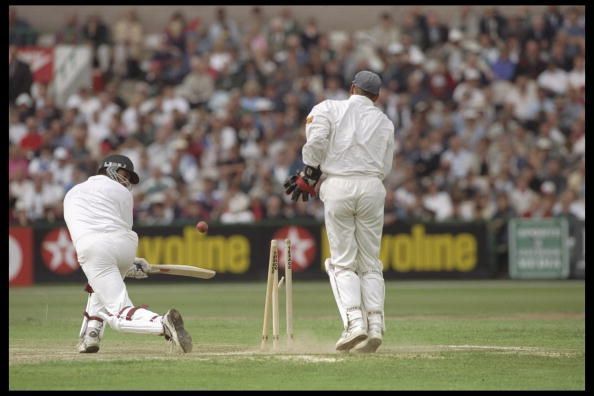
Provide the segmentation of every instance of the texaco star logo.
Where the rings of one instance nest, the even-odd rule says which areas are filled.
[[[284,268],[285,264],[285,239],[290,239],[291,243],[292,267],[294,272],[301,272],[311,266],[316,254],[316,244],[315,239],[309,231],[303,227],[291,226],[282,228],[273,235],[273,238],[279,240],[278,246],[279,250],[279,267]]]
[[[74,272],[79,266],[75,250],[67,230],[64,228],[60,228],[50,232],[46,235],[42,244],[42,256],[44,263],[52,272],[64,275]]]

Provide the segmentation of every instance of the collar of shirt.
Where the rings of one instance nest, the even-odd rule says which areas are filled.
[[[374,106],[374,102],[366,96],[353,94],[353,95],[350,96],[348,100],[351,101],[358,103],[365,104],[372,106]]]

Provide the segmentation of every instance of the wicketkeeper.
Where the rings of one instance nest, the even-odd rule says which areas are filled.
[[[130,159],[122,155],[111,155],[103,160],[96,175],[70,189],[64,199],[64,217],[72,239],[80,265],[88,280],[87,290],[89,294],[80,333],[80,341],[78,347],[79,353],[93,353],[98,352],[106,323],[116,330],[124,332],[153,334],[163,336],[179,350],[186,353],[192,350],[192,338],[184,328],[182,317],[177,310],[171,309],[163,316],[148,310],[146,306],[135,306],[129,298],[124,281],[125,277],[146,278],[149,265],[145,259],[135,257],[138,244],[138,235],[132,230],[133,218],[133,198],[130,185],[139,183],[139,178]]]
[[[343,324],[344,330],[336,345],[336,350],[347,351],[353,348],[362,352],[375,352],[382,342],[384,331],[384,308],[385,292],[382,263],[379,259],[381,239],[383,228],[385,191],[383,180],[392,167],[394,148],[394,125],[389,119],[374,103],[379,96],[381,81],[378,75],[369,71],[361,71],[355,75],[350,88],[350,97],[346,100],[326,100],[313,107],[306,120],[306,142],[302,149],[302,156],[305,167],[301,172],[290,177],[285,184],[286,192],[296,202],[300,197],[305,201],[316,194],[316,187],[323,173],[326,177],[319,189],[320,198],[324,204],[325,222],[331,255],[324,263]]]

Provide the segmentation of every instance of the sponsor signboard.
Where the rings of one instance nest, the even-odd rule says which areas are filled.
[[[35,229],[35,234],[36,247],[34,256],[35,258],[35,274],[34,278],[36,282],[59,282],[74,281],[85,282],[84,274],[80,268],[76,255],[76,253],[66,226],[61,225],[54,228],[46,228],[46,227]]]
[[[9,286],[27,286],[33,283],[32,253],[33,249],[32,230],[27,227],[11,227],[9,230]]]
[[[508,228],[510,245],[509,250],[509,265],[510,277],[514,279],[566,279],[569,275],[569,262],[570,248],[568,242],[568,221],[564,218],[534,219],[517,218],[509,221]]]
[[[223,225],[211,224],[207,234],[198,233],[193,225],[134,227],[139,236],[137,256],[144,257],[151,263],[186,264],[214,270],[218,273],[213,281],[265,281],[268,267],[268,256],[271,238],[279,240],[280,268],[285,266],[284,239],[289,238],[292,243],[293,270],[295,280],[326,280],[323,263],[331,255],[324,226],[316,222],[302,222],[297,224],[251,224]],[[471,279],[492,277],[494,273],[487,224],[480,223],[401,223],[385,227],[381,244],[380,259],[383,265],[385,279]],[[65,226],[37,230],[33,233],[38,244],[35,250],[35,282],[45,282],[86,281],[76,259],[76,255]],[[196,281],[189,278],[153,275],[150,279],[137,281]]]

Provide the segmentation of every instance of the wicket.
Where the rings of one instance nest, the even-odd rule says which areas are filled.
[[[267,281],[266,296],[264,307],[264,314],[261,344],[261,350],[266,347],[269,337],[269,328],[270,308],[272,308],[272,346],[274,351],[278,350],[280,341],[279,310],[279,289],[282,285],[284,280],[286,309],[286,321],[287,343],[290,346],[293,340],[293,307],[292,284],[292,268],[291,241],[285,238],[285,276],[281,278],[280,283],[278,278],[279,274],[279,260],[278,241],[273,239],[270,244],[269,260]]]

